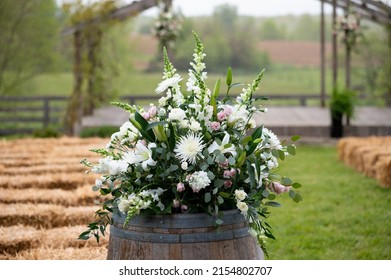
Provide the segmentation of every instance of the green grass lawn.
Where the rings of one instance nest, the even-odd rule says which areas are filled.
[[[299,146],[297,156],[288,158],[281,165],[281,172],[304,185],[299,190],[304,200],[297,204],[290,200],[286,195],[280,199],[283,207],[274,209],[268,220],[273,228],[273,232],[277,239],[268,242],[271,259],[293,259],[306,260],[321,259],[326,260],[333,259],[337,260],[376,259],[391,259],[391,189],[384,189],[378,186],[374,179],[367,178],[363,175],[351,169],[338,160],[335,147]]]
[[[293,67],[283,68],[276,69],[266,70],[259,93],[267,94],[271,93],[284,94],[316,94],[320,92],[320,78],[319,69],[315,68],[291,68]],[[132,71],[128,73],[122,73],[113,80],[113,85],[120,95],[153,95],[154,91],[161,79],[162,73],[147,73]],[[54,73],[52,74],[42,74],[33,79],[33,88],[26,93],[26,95],[68,95],[72,90],[73,77],[71,73]],[[240,82],[246,84],[251,83],[256,77],[258,73],[236,73],[233,68],[233,82]],[[225,84],[225,73],[219,74],[210,74],[207,80],[207,84],[212,90],[216,79],[222,78],[222,92],[226,89],[223,85]],[[185,84],[188,77],[187,73],[180,73],[184,79],[183,86],[185,90]],[[240,92],[242,88],[238,88],[235,92]]]

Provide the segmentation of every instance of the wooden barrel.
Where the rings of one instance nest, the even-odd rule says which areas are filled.
[[[114,213],[113,218],[113,225],[110,226],[110,236],[107,259],[116,260],[149,260],[156,259],[161,260],[170,259],[174,260],[209,259],[219,260],[230,259],[263,259],[263,254],[254,237],[250,235],[244,217],[236,210],[225,211],[223,216],[224,224],[216,229],[215,218],[207,214],[180,214],[145,216],[139,215],[131,219],[127,226],[123,227],[125,216],[121,213]]]

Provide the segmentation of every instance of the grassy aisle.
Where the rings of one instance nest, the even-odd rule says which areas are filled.
[[[339,260],[348,259],[391,259],[391,189],[383,189],[379,187],[374,179],[370,179],[359,173],[347,167],[337,159],[336,148],[330,147],[299,146],[297,156],[286,159],[280,172],[302,183],[303,187],[300,191],[304,199],[300,204],[292,203],[286,195],[281,199],[282,207],[275,210],[269,220],[274,229],[277,241],[269,241],[269,249],[272,259],[334,259]]]

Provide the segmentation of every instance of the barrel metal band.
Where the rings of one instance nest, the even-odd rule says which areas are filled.
[[[148,232],[131,231],[127,229],[120,228],[112,225],[110,229],[110,234],[117,237],[124,239],[128,239],[136,241],[158,243],[192,243],[213,242],[221,240],[226,240],[239,238],[248,236],[249,234],[247,227],[223,231],[219,231],[202,233],[193,233],[171,234],[154,233]]]

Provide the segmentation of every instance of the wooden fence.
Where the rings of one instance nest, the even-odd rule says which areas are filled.
[[[62,122],[65,112],[67,97],[51,96],[17,97],[4,96],[0,96],[0,135],[25,134],[31,133],[36,130],[46,128],[52,125],[58,130],[62,130]],[[320,105],[320,95],[311,94],[313,95],[297,94],[292,95],[272,94],[269,98],[279,104],[285,104],[303,106],[309,105],[309,101],[314,101],[310,104]],[[158,98],[157,95],[147,95],[143,96],[124,96],[120,99],[133,105],[147,102],[145,101],[156,102]]]

